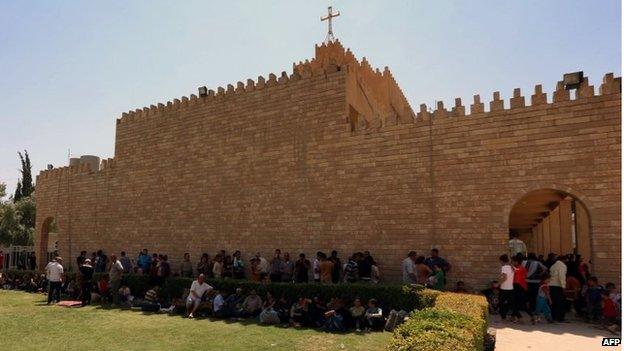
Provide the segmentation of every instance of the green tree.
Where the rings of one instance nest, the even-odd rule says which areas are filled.
[[[34,186],[32,176],[32,167],[28,152],[25,149],[24,154],[18,152],[21,164],[21,179],[18,181],[13,199],[14,202],[18,202],[23,198],[29,197],[34,191]]]
[[[6,196],[6,184],[2,182],[0,182],[0,203],[2,203],[2,199]]]
[[[35,214],[36,216],[35,202],[33,197],[27,197],[15,202],[8,202],[0,204],[0,244],[8,246],[13,245],[32,245],[34,236]]]

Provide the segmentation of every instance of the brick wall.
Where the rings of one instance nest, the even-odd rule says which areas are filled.
[[[451,280],[461,279],[478,288],[498,274],[497,256],[505,251],[509,213],[515,202],[531,190],[550,188],[568,192],[586,205],[591,218],[593,255],[596,273],[605,279],[620,280],[620,192],[621,124],[619,80],[607,75],[597,97],[586,80],[578,92],[579,98],[570,101],[560,85],[555,94],[557,102],[547,104],[540,86],[526,107],[519,90],[509,105],[495,97],[486,113],[477,96],[468,116],[460,101],[448,112],[441,103],[432,114],[423,105],[416,118],[397,86],[390,94],[378,97],[368,111],[357,110],[364,101],[350,90],[358,77],[351,60],[336,61],[326,54],[323,64],[295,65],[292,75],[273,76],[209,92],[208,96],[185,98],[128,113],[118,120],[114,159],[103,162],[103,169],[95,172],[86,167],[67,167],[42,172],[37,178],[37,229],[41,233],[45,218],[56,217],[60,234],[60,254],[74,258],[83,250],[127,251],[134,257],[142,248],[165,253],[176,263],[188,251],[195,261],[202,252],[242,250],[246,259],[258,250],[268,257],[276,247],[292,253],[338,250],[342,258],[357,250],[370,250],[379,263],[386,281],[400,278],[400,262],[411,248],[425,255],[434,245],[453,265]],[[362,80],[364,94],[376,94],[377,86],[369,86]],[[367,123],[353,123],[352,109]]]

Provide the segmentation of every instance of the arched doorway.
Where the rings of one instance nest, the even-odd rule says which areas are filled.
[[[528,251],[545,256],[549,253],[564,254],[573,253],[582,255],[587,262],[592,258],[590,216],[586,206],[576,197],[564,191],[552,189],[541,189],[529,192],[517,201],[511,209],[509,217],[509,227],[510,233],[515,232],[527,245]]]
[[[54,254],[58,248],[58,235],[56,227],[56,223],[53,217],[47,217],[44,221],[41,228],[40,233],[39,241],[37,244],[37,253],[38,269],[42,270],[45,266],[51,259]]]

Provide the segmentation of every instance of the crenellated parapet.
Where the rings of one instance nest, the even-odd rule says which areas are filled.
[[[410,105],[389,69],[385,67],[383,71],[373,68],[365,57],[359,62],[349,48],[345,50],[340,42],[338,40],[315,47],[315,58],[310,61],[301,62],[293,65],[293,71],[301,74],[339,67],[346,67],[347,73],[347,82],[348,118],[353,130],[360,128],[365,128],[385,126],[413,120],[415,115]]]
[[[502,100],[500,92],[494,92],[490,101],[483,102],[480,95],[474,95],[472,104],[470,104],[468,112],[461,99],[456,97],[454,106],[450,110],[445,107],[443,101],[438,101],[435,109],[422,103],[414,120],[405,123],[430,123],[434,121],[440,122],[451,121],[456,117],[467,118],[479,116],[488,116],[492,114],[498,114],[503,111],[520,111],[524,109],[535,108],[541,106],[557,106],[557,104],[575,101],[581,101],[603,96],[621,93],[621,77],[614,77],[613,73],[609,73],[604,76],[599,89],[599,95],[595,94],[594,86],[590,85],[589,80],[586,76],[576,90],[574,98],[569,90],[566,90],[563,81],[558,82],[551,96],[551,102],[548,101],[548,94],[543,91],[542,85],[536,85],[533,93],[528,98],[524,96],[519,88],[514,89],[512,96],[508,101]]]
[[[70,176],[79,175],[86,175],[101,174],[109,172],[114,168],[115,163],[113,158],[106,159],[102,159],[98,165],[98,169],[94,169],[90,163],[80,163],[62,167],[58,167],[40,171],[38,176],[38,180],[45,180],[58,179]]]

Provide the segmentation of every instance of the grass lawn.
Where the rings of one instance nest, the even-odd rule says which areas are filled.
[[[261,326],[251,322],[228,322],[221,320],[198,319],[190,320],[177,315],[153,314],[94,306],[82,308],[68,308],[45,304],[46,300],[45,295],[13,291],[0,290],[0,342],[8,350],[56,349],[131,350],[222,350],[383,350],[391,337],[391,333],[345,334],[331,334],[309,329],[300,330],[270,326]]]

